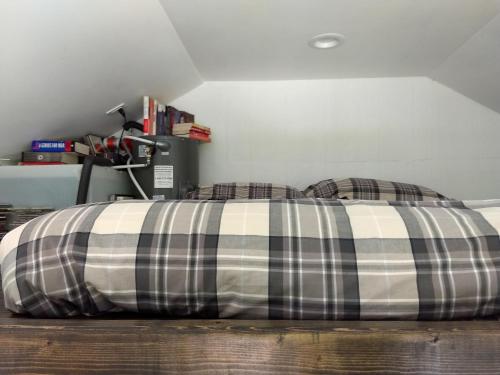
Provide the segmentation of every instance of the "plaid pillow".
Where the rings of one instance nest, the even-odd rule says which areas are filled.
[[[236,183],[218,183],[211,185],[202,186],[187,194],[187,199],[206,200],[250,199],[288,199],[305,198],[302,192],[290,186],[267,183],[257,183],[253,182],[247,183]]]
[[[423,186],[412,184],[373,179],[355,178],[347,178],[345,179],[328,179],[309,186],[304,192],[305,197],[322,198],[329,198],[350,199],[373,200],[404,201],[419,201],[442,200],[450,199],[433,190]]]

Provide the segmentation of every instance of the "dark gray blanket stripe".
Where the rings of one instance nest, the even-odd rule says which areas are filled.
[[[357,260],[355,248],[355,240],[352,231],[350,220],[345,207],[339,204],[338,207],[331,207],[335,214],[333,216],[340,231],[337,238],[333,240],[334,246],[332,250],[333,257],[338,259],[336,267],[334,271],[340,268],[342,272],[342,288],[338,288],[336,292],[338,297],[342,292],[343,304],[338,306],[342,308],[342,313],[338,315],[340,319],[359,319],[361,310],[360,305],[360,298]]]
[[[291,233],[287,233],[290,238],[290,247],[288,250],[291,255],[292,261],[291,267],[293,271],[292,285],[289,286],[292,296],[292,313],[290,317],[292,319],[299,319],[302,312],[302,304],[300,299],[301,281],[301,270],[299,262],[300,261],[299,252],[300,240],[298,235],[299,231],[299,224],[296,218],[297,205],[293,203],[289,205],[290,210],[290,214],[288,218],[290,222]]]
[[[219,201],[210,203],[206,202],[204,203],[209,206],[209,212],[207,220],[207,227],[206,232],[202,238],[202,247],[205,254],[203,262],[204,269],[202,277],[203,281],[203,291],[205,293],[198,297],[204,309],[200,312],[200,316],[204,318],[218,318],[219,314],[217,292],[217,256],[221,219],[224,206],[224,202]]]
[[[164,273],[156,269],[155,259],[151,254],[165,243],[169,235],[163,227],[160,233],[156,233],[155,229],[158,219],[170,207],[158,202],[152,204],[147,213],[138,239],[137,250],[135,275],[137,306],[139,312],[158,312],[168,313],[165,309],[165,296],[153,293],[157,290],[156,283],[164,284]],[[157,260],[160,269],[165,269],[166,263],[165,257],[160,256]]]
[[[283,319],[284,315],[283,274],[284,241],[283,234],[283,216],[282,211],[285,206],[278,201],[270,205],[269,220],[269,261],[268,284],[268,313],[269,319]]]
[[[71,255],[67,266],[72,267],[76,277],[77,289],[77,294],[81,296],[82,304],[78,309],[88,309],[90,314],[97,314],[99,310],[87,288],[85,281],[85,268],[87,257],[88,246],[89,238],[91,234],[93,225],[102,212],[108,207],[107,203],[90,204],[88,209],[80,215],[85,215],[83,221],[79,226],[79,231],[74,234],[74,240],[69,242]]]
[[[474,264],[483,272],[480,272],[480,296],[486,296],[487,288],[487,282],[486,271],[487,265],[484,257],[479,254],[482,252],[488,252],[488,259],[494,259],[489,266],[494,268],[497,282],[500,283],[500,238],[495,228],[488,222],[485,219],[481,213],[471,210],[460,210],[460,213],[467,217],[469,220],[477,226],[480,232],[486,234],[477,238],[477,241],[474,241],[475,237],[471,234],[471,238],[474,245]],[[495,314],[500,313],[500,293],[497,293],[493,308]],[[484,309],[483,305],[480,309]]]
[[[321,243],[320,250],[323,254],[325,260],[324,264],[326,275],[325,274],[326,282],[326,296],[328,296],[326,304],[326,314],[325,318],[329,320],[334,319],[338,313],[339,302],[337,302],[340,296],[340,291],[337,284],[334,279],[336,277],[333,272],[336,267],[337,262],[337,258],[335,255],[335,250],[333,238],[327,235],[330,231],[327,214],[325,211],[331,209],[324,204],[324,202],[320,202],[319,213],[320,226],[324,238],[319,240]],[[333,312],[337,310],[337,313]]]
[[[394,206],[402,218],[409,234],[412,252],[415,263],[417,282],[417,287],[419,298],[419,309],[418,320],[429,320],[437,318],[436,314],[437,306],[435,291],[432,278],[432,270],[434,263],[430,254],[430,250],[427,243],[428,239],[423,238],[423,231],[413,210],[409,210],[400,206]]]

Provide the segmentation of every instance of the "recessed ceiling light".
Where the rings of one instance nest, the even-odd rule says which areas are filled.
[[[328,49],[337,47],[341,45],[345,40],[345,36],[341,34],[335,33],[326,33],[324,34],[320,34],[313,37],[308,43],[310,47],[320,49]]]

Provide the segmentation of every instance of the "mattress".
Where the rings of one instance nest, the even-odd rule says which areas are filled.
[[[0,257],[5,304],[10,311],[40,317],[64,317],[121,312],[157,314],[169,318],[322,319],[366,319],[446,320],[498,315],[500,307],[500,200],[407,202],[314,199],[271,199],[216,201],[126,201],[81,205],[53,212],[35,219],[7,234],[0,246]]]

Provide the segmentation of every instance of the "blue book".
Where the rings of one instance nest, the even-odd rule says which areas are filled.
[[[31,148],[32,152],[72,152],[72,141],[68,140],[59,141],[51,140],[33,140]]]

